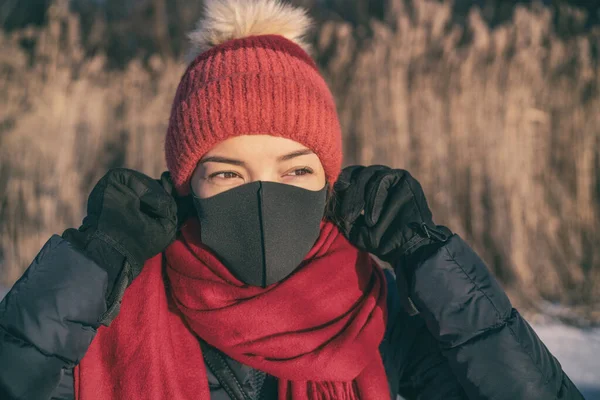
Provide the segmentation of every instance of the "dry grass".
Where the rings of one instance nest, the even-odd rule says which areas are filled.
[[[156,176],[164,169],[163,140],[172,97],[183,67],[173,61],[164,63],[155,59],[153,72],[146,70],[134,62],[124,72],[104,70],[105,61],[101,56],[85,61],[79,39],[78,19],[63,9],[55,7],[48,27],[40,31],[32,30],[17,33],[10,37],[0,36],[0,116],[0,190],[2,194],[0,206],[0,240],[2,280],[7,285],[17,279],[49,235],[62,232],[66,227],[79,225],[83,215],[87,195],[95,183],[109,167],[126,165]],[[19,49],[18,42],[36,40],[35,51],[30,55]]]
[[[458,43],[462,35],[458,27],[448,27],[450,7],[428,0],[414,1],[413,18],[409,18],[401,0],[391,1],[386,23],[372,22],[370,35],[338,21],[320,26],[316,49],[323,69],[337,98],[346,137],[346,163],[381,163],[409,169],[422,181],[439,223],[447,224],[470,241],[518,301],[558,300],[571,305],[592,305],[600,290],[600,72],[591,47],[600,48],[600,35],[598,31],[565,42],[554,35],[549,10],[518,8],[512,23],[490,31],[475,11],[469,16],[470,43]],[[0,37],[0,163],[0,240],[2,279],[6,285],[15,281],[49,235],[78,224],[84,212],[84,201],[93,184],[110,166],[125,165],[157,176],[164,167],[162,146],[170,105],[183,65],[173,61],[154,60],[152,72],[133,62],[124,72],[106,72],[102,58],[84,59],[78,35],[78,20],[62,8],[54,7],[49,27]],[[35,39],[36,45],[30,55],[19,48],[18,41]]]

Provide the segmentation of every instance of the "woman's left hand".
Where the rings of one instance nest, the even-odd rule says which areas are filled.
[[[341,230],[356,247],[369,252],[383,260],[394,264],[403,257],[407,257],[426,245],[434,243],[444,243],[452,233],[446,228],[435,225],[421,185],[409,172],[401,169],[392,169],[385,166],[375,165],[370,167],[358,166],[351,166],[344,168],[334,187],[337,197],[336,212]]]

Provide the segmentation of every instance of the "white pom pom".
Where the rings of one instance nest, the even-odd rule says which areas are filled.
[[[282,3],[278,0],[205,0],[204,15],[197,24],[196,29],[188,35],[193,47],[186,58],[189,61],[193,60],[196,56],[212,48],[229,40],[242,38],[250,36],[275,34],[282,36],[301,46],[304,50],[309,51],[310,47],[304,37],[312,22],[305,9]]]

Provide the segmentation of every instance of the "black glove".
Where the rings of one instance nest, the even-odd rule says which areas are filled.
[[[178,194],[174,186],[169,171],[164,171],[161,175],[160,179],[157,180],[166,192],[171,194],[171,195],[175,201],[177,209],[177,233],[179,233],[182,226],[188,218],[196,215],[196,210],[193,201],[193,197],[191,194],[183,197]]]
[[[168,175],[163,174],[160,181],[155,180],[137,171],[119,168],[110,170],[94,187],[88,199],[87,208],[87,215],[79,229],[68,229],[63,233],[63,237],[81,250],[108,272],[107,304],[108,312],[99,319],[101,323],[108,325],[117,314],[124,291],[140,273],[145,261],[162,252],[175,238],[177,227],[177,205],[175,199],[171,194],[172,186]]]
[[[447,241],[452,234],[447,228],[435,225],[421,186],[407,171],[378,165],[368,167],[360,166],[351,166],[344,169],[334,187],[337,199],[335,213],[341,230],[356,247],[374,254],[381,259],[394,265],[410,262],[410,256],[421,255],[424,249],[434,249]]]

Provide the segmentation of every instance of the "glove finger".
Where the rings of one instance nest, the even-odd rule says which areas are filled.
[[[407,188],[407,184],[404,179],[401,183],[391,188],[388,196],[388,200],[384,205],[379,219],[376,225],[371,228],[372,236],[378,238],[378,244],[377,253],[383,259],[393,252],[401,248],[411,237],[403,237],[407,229],[402,229],[406,223],[405,218],[412,220],[411,216],[418,212],[414,199],[411,193]]]
[[[350,242],[356,247],[361,250],[366,251],[370,251],[370,241],[368,229],[364,223],[364,216],[360,215],[357,219],[349,231],[347,235]]]
[[[366,168],[362,166],[352,166],[344,169],[340,177],[341,180],[338,180],[334,186],[336,199],[335,207],[334,211],[343,231],[347,233],[356,219],[360,214],[364,206],[364,196],[355,196],[351,188],[356,185],[357,176]]]
[[[123,216],[132,215],[138,212],[140,205],[140,200],[138,194],[129,186],[114,180],[114,177],[108,176],[99,183],[93,190],[88,203],[88,215],[105,216],[100,220],[111,221],[115,223],[121,223],[124,221]]]
[[[366,190],[365,211],[365,221],[367,226],[372,227],[376,225],[384,208],[386,203],[389,201],[391,188],[398,184],[403,176],[402,170],[393,170],[389,171],[381,171],[369,183]]]
[[[171,204],[174,200],[169,192],[164,187],[161,180],[156,180],[142,173],[131,170],[125,170],[115,175],[115,179],[119,182],[121,186],[128,189],[139,198],[139,209],[147,215],[157,218],[168,218],[172,217],[169,209],[172,205]]]
[[[372,179],[377,176],[379,172],[390,168],[378,165],[374,165],[360,169],[355,169],[348,188],[341,194],[342,201],[340,210],[343,216],[344,216],[353,222],[365,210],[366,190],[367,186]]]
[[[159,181],[166,192],[172,195],[175,201],[176,207],[176,218],[177,229],[179,229],[192,213],[191,212],[194,206],[193,203],[193,199],[191,195],[182,197],[178,195],[176,191],[169,171],[164,171],[161,175],[161,177]]]
[[[432,223],[432,214],[430,208],[426,199],[424,191],[421,184],[411,175],[407,172],[406,180],[407,188],[411,191],[412,195],[415,206],[420,217],[422,223],[424,222],[430,224]]]
[[[356,182],[352,187],[348,189],[348,196],[352,196],[354,198],[362,198],[362,201],[360,210],[352,210],[355,212],[367,214],[366,203],[369,198],[369,188],[373,186],[372,183],[376,181],[387,172],[391,168],[381,165],[373,165],[367,167],[358,174],[355,181]]]
[[[144,232],[149,236],[148,241],[152,243],[151,248],[162,250],[172,242],[176,235],[177,221],[177,212],[175,200],[169,195],[158,195],[150,190],[149,192],[142,196],[140,200],[140,210],[152,219],[144,218],[139,222],[145,225]]]
[[[87,208],[87,215],[100,215],[104,203],[103,198],[111,176],[107,173],[96,183],[88,197]]]
[[[161,175],[159,181],[161,185],[166,192],[170,194],[174,194],[174,185],[172,181],[171,176],[169,171],[164,171]]]
[[[192,196],[187,196],[183,197],[175,197],[176,204],[177,208],[177,224],[178,230],[182,226],[189,217],[194,215],[194,210],[195,210]]]
[[[149,190],[140,197],[140,210],[145,214],[157,219],[162,220],[171,221],[176,220],[176,208],[175,199],[161,189],[162,193],[155,191]]]
[[[135,171],[123,168],[115,168],[108,171],[98,182],[94,187],[88,199],[87,211],[89,215],[100,215],[105,207],[114,206],[135,210],[139,209],[139,197],[143,194],[148,191],[148,184],[152,179],[142,174]]]
[[[364,216],[361,216],[358,221],[358,223],[354,224],[350,232],[348,237],[350,241],[353,245],[361,250],[366,251],[373,254],[378,254],[377,248],[379,247],[379,242],[373,233],[372,229],[365,225]]]
[[[352,165],[354,166],[349,166],[343,169],[337,179],[334,185],[334,191],[339,194],[345,191],[351,184],[354,176],[366,167],[359,165]]]
[[[108,180],[108,184],[120,185],[128,187],[134,193],[139,197],[145,194],[149,190],[156,190],[159,186],[162,190],[162,186],[154,179],[140,172],[134,170],[123,168],[110,169],[106,176]]]
[[[399,201],[399,196],[407,192],[406,189],[402,190],[398,185],[392,187],[383,206],[376,224],[367,223],[367,215],[361,216],[360,223],[355,223],[350,235],[351,240],[361,247],[383,259],[390,253],[402,246],[403,241],[402,232],[403,216],[414,207],[414,203],[410,198]]]

